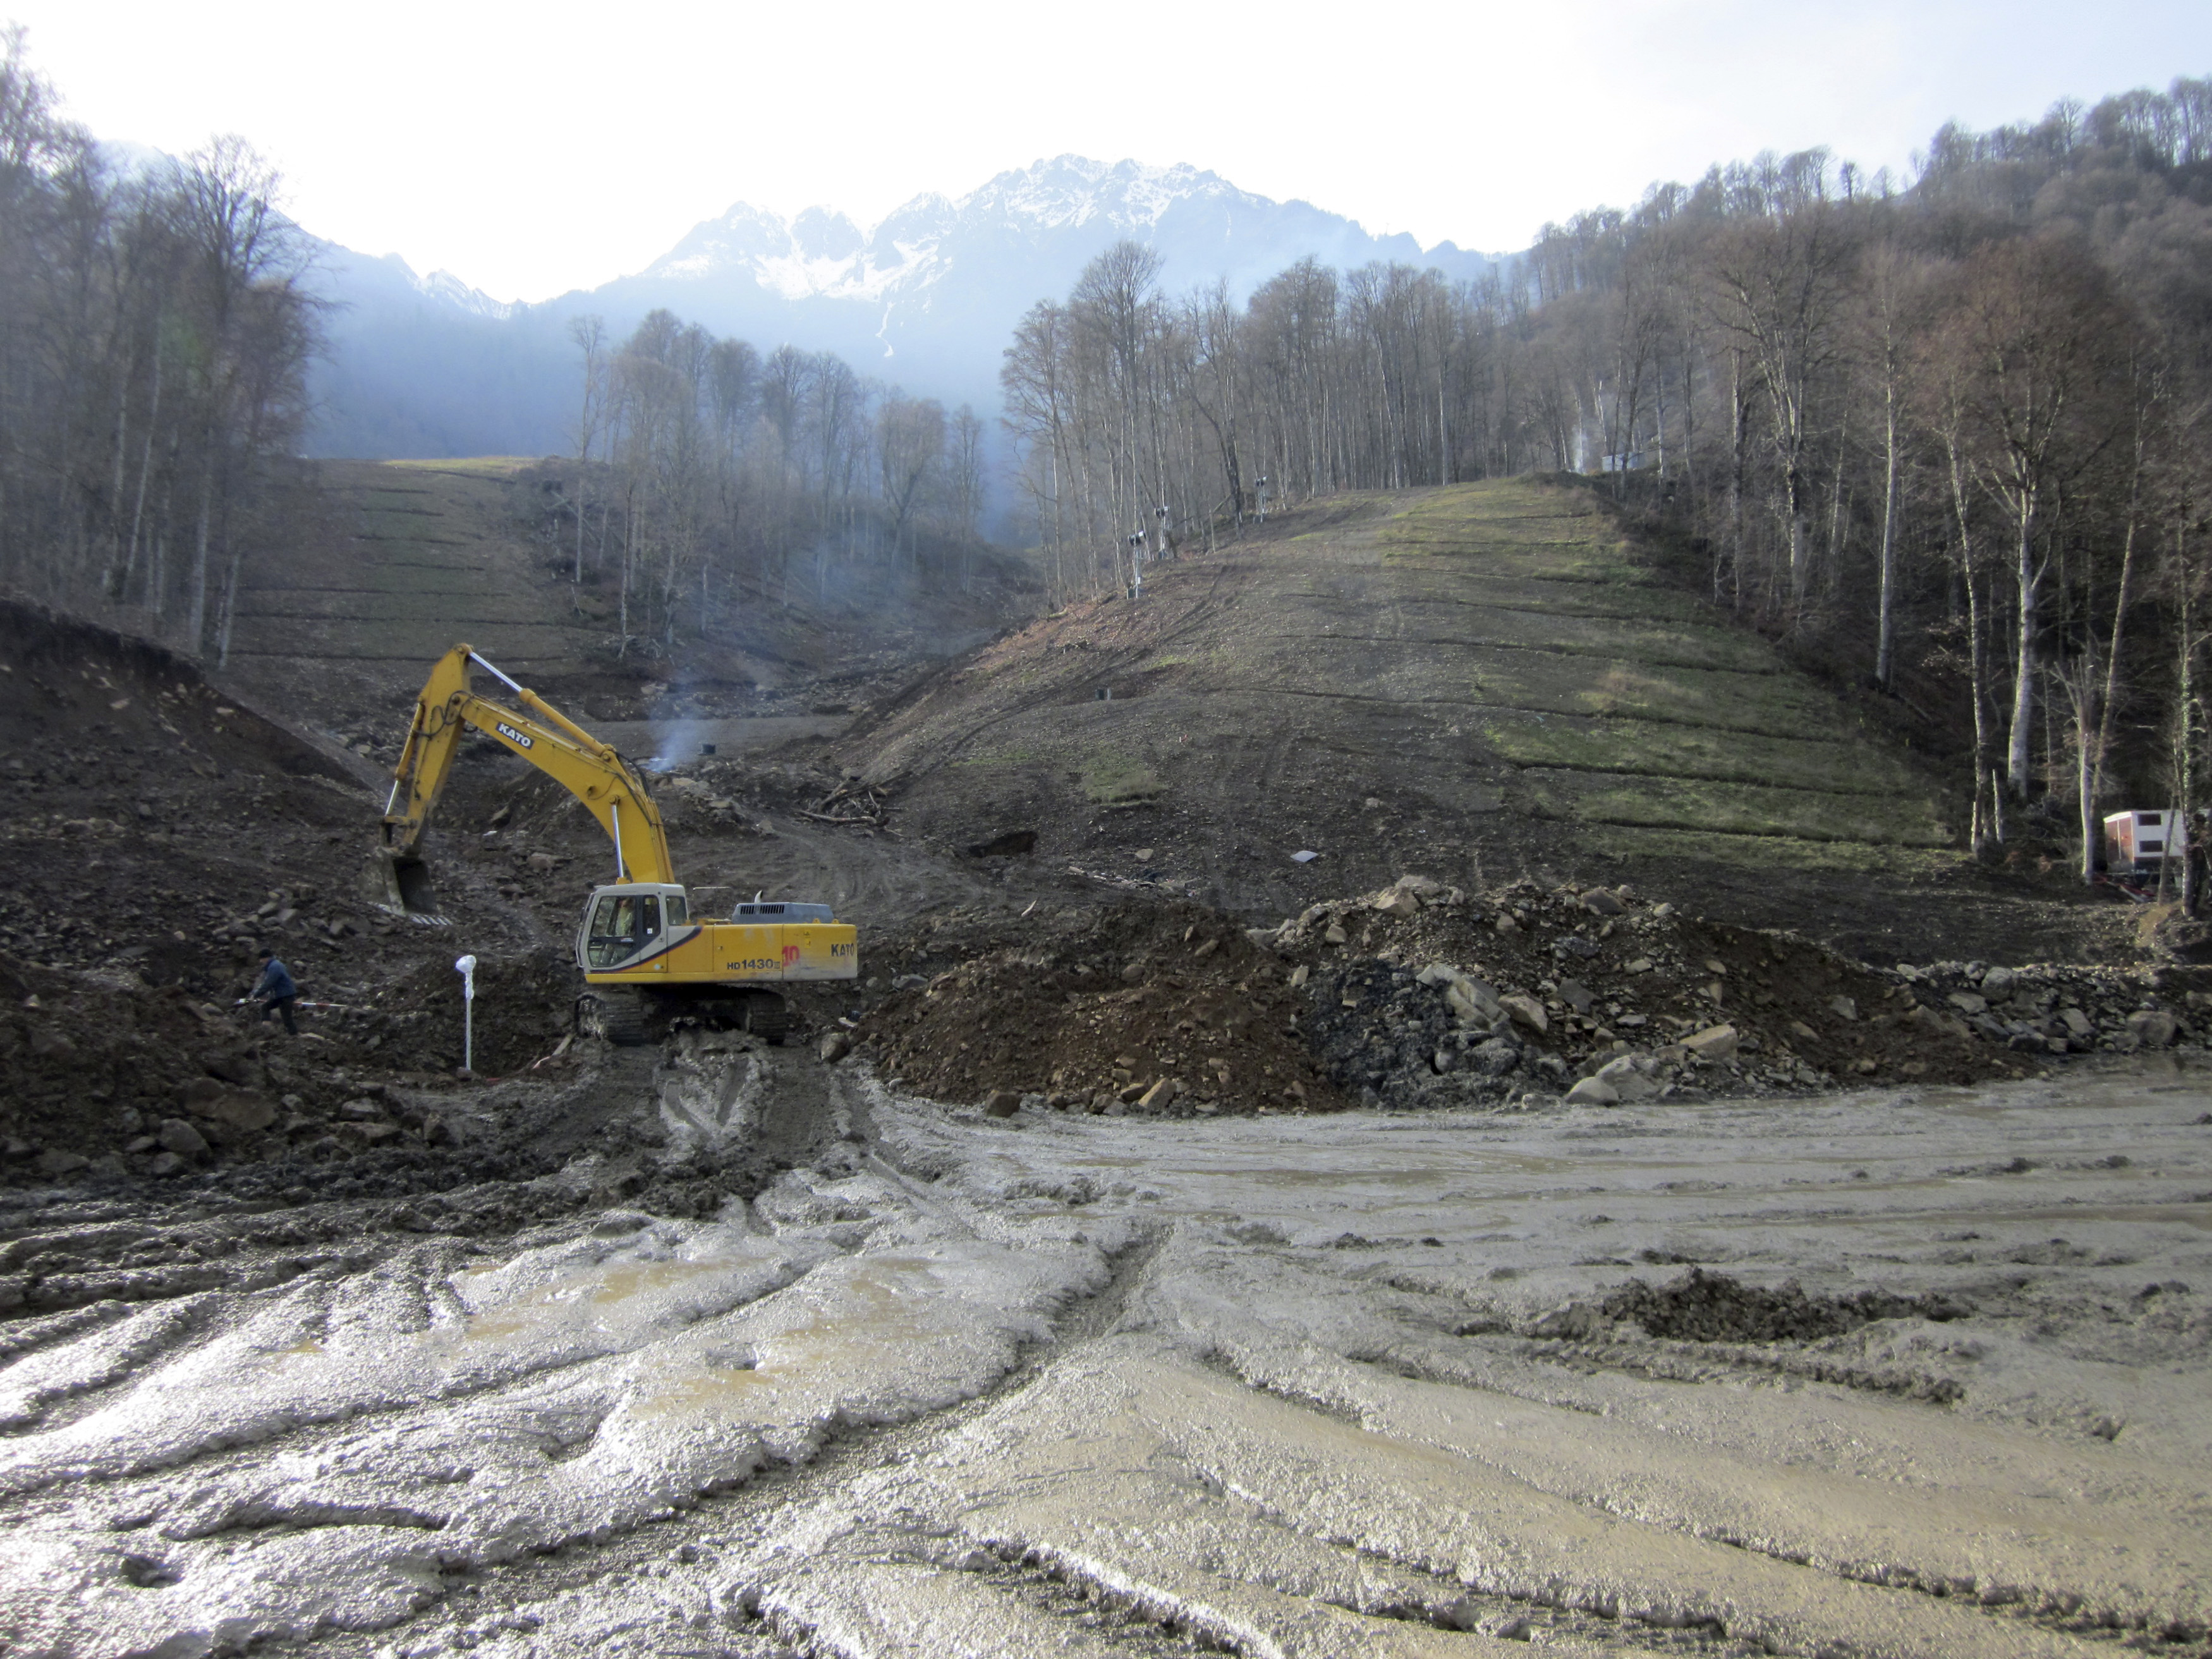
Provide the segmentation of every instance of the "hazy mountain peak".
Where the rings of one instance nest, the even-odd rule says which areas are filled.
[[[497,319],[507,319],[523,308],[519,303],[499,301],[448,271],[440,270],[422,277],[412,278],[418,291],[475,315]]]
[[[1170,281],[1200,281],[1225,275],[1243,284],[1283,246],[1322,255],[1359,258],[1419,256],[1411,238],[1374,239],[1354,222],[1298,202],[1279,203],[1242,191],[1216,173],[1182,162],[1165,166],[1064,154],[1000,173],[959,198],[929,192],[914,197],[865,232],[846,215],[825,207],[809,208],[792,220],[742,202],[695,228],[643,274],[643,279],[718,287],[735,281],[792,301],[817,299],[881,301],[938,283],[957,260],[1001,259],[1006,234],[1036,249],[1049,244],[1077,257],[1068,274],[1112,240],[1126,235],[1153,242],[1169,259]],[[1232,228],[1250,240],[1249,250],[1223,258]],[[1446,244],[1435,252],[1455,264],[1470,258]],[[1048,292],[1066,286],[1056,274]]]
[[[858,226],[843,213],[818,205],[804,210],[791,224],[791,235],[797,250],[807,259],[843,260],[861,251],[866,239]]]
[[[1100,218],[1127,232],[1152,228],[1177,204],[1196,198],[1224,198],[1262,205],[1265,199],[1248,196],[1213,173],[1182,162],[1161,167],[1127,159],[1109,164],[1070,154],[1033,162],[1029,167],[1001,173],[961,201],[961,208],[970,212],[991,209],[1052,228],[1081,224]]]
[[[768,350],[781,344],[838,352],[863,373],[897,377],[908,391],[990,407],[1002,355],[1022,314],[1041,300],[1065,298],[1087,263],[1122,237],[1146,242],[1163,256],[1162,286],[1172,295],[1223,280],[1238,298],[1302,257],[1344,269],[1392,259],[1431,264],[1455,279],[1479,276],[1492,262],[1446,244],[1424,251],[1410,235],[1376,236],[1344,215],[1246,192],[1210,170],[1062,154],[1001,173],[957,198],[931,191],[912,197],[870,228],[824,204],[789,217],[741,201],[695,227],[641,273],[537,306],[507,307],[441,271],[420,279],[404,267],[348,256],[331,261],[331,289],[352,307],[338,327],[349,344],[324,377],[332,390],[323,442],[358,454],[550,451],[564,445],[575,363],[564,319],[586,312],[603,316],[617,340],[655,307]],[[451,381],[438,400],[453,413],[438,431],[400,412]],[[506,407],[526,362],[534,392],[527,412]],[[374,426],[382,439],[333,435]],[[411,362],[416,378],[403,387],[399,370]]]

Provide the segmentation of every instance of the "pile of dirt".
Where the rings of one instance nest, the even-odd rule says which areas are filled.
[[[0,954],[0,1066],[6,1067],[7,1088],[0,1092],[0,1172],[15,1180],[50,1178],[86,1168],[90,1160],[155,1132],[166,1119],[190,1116],[185,1101],[205,1084],[204,1103],[232,1112],[232,1098],[260,1077],[260,1067],[236,1022],[175,987],[161,992],[125,979],[40,969]]]
[[[495,1079],[520,1073],[550,1055],[574,1030],[574,1003],[583,984],[570,953],[550,946],[522,954],[478,957],[474,974],[473,1068],[478,1075]],[[416,1069],[434,1072],[460,1067],[464,1058],[465,1003],[462,976],[447,959],[425,963],[371,994],[365,1005],[333,1012],[333,1027],[358,1044],[364,1055],[385,1052]]]
[[[1960,1083],[2022,1073],[2028,1062],[1975,1031],[1942,997],[1790,933],[1748,930],[1684,915],[1624,888],[1546,890],[1526,880],[1478,896],[1410,875],[1381,892],[1315,905],[1263,938],[1285,959],[1308,969],[1316,991],[1312,1030],[1332,1073],[1347,1091],[1378,1105],[1454,1105],[1557,1090],[1612,1067],[1591,1097],[1634,1097],[1689,1082],[1703,1091],[1790,1090],[1878,1079]]]
[[[921,1092],[951,1101],[980,1101],[995,1092],[1038,1096],[1060,1109],[1191,1115],[1230,1110],[1329,1110],[1345,1103],[1320,1069],[1299,1028],[1307,1000],[1273,951],[1256,946],[1231,918],[1197,904],[1130,904],[1037,917],[1022,943],[987,950],[927,982],[898,988],[860,1022],[857,1037],[879,1070]]]
[[[227,1001],[243,992],[264,945],[287,958],[307,997],[334,1000],[413,960],[421,941],[369,902],[360,888],[383,797],[365,763],[313,744],[208,680],[198,665],[156,644],[19,602],[0,600],[0,737],[10,758],[0,765],[0,842],[16,890],[40,896],[0,914],[0,949],[28,963],[182,987],[199,999]],[[504,925],[460,895],[462,915],[482,941]]]
[[[1127,899],[1102,911],[1059,910],[1024,920],[947,921],[872,942],[871,965],[898,975],[891,995],[862,1020],[859,1035],[882,1069],[939,1098],[976,1101],[1001,1090],[1079,1109],[1195,1111],[1334,1105],[1345,1098],[1398,1109],[1529,1104],[1565,1093],[1600,1103],[1655,1097],[1802,1091],[1877,1081],[1963,1084],[2024,1073],[2063,1054],[2195,1042],[2211,994],[2178,983],[2192,971],[1957,964],[1878,969],[1796,935],[1692,917],[1625,888],[1546,890],[1527,880],[1477,895],[1412,875],[1378,892],[1316,904],[1272,930],[1252,929],[1194,902]]]
[[[1810,1296],[1793,1279],[1770,1290],[1746,1285],[1730,1276],[1693,1267],[1679,1280],[1660,1288],[1634,1279],[1612,1291],[1596,1306],[1605,1319],[1636,1322],[1650,1336],[1673,1340],[1756,1342],[1812,1341],[1843,1334],[1880,1319],[1917,1318],[1942,1322],[1967,1316],[1972,1309],[1943,1296],[1905,1297],[1871,1289],[1841,1297]]]

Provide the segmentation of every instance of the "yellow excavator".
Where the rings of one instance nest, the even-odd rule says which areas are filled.
[[[419,914],[434,909],[421,843],[465,730],[483,732],[562,783],[592,813],[614,843],[616,881],[592,890],[574,944],[586,985],[578,1018],[584,1030],[625,1045],[647,1042],[672,1018],[687,1015],[745,1029],[771,1042],[781,1042],[789,1026],[789,1006],[775,987],[794,981],[850,980],[858,973],[856,930],[836,921],[828,904],[756,901],[738,904],[728,921],[695,918],[686,889],[676,880],[660,817],[641,771],[615,750],[489,663],[467,644],[457,645],[434,665],[420,696],[382,822],[381,896],[392,908]],[[513,694],[513,707],[475,695],[471,669],[481,669]]]

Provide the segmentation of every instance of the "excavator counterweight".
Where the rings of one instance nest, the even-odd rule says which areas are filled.
[[[687,1013],[738,1024],[779,1042],[788,1024],[788,1006],[775,987],[797,981],[850,979],[857,975],[857,935],[821,903],[754,902],[726,921],[694,918],[687,891],[676,879],[660,817],[642,774],[630,762],[462,643],[434,665],[419,698],[382,823],[385,898],[392,908],[420,913],[432,905],[422,839],[465,732],[481,731],[560,781],[592,813],[613,844],[616,880],[592,892],[575,939],[576,961],[586,983],[579,1016],[586,1027],[617,1042],[641,1042],[671,1016]],[[478,696],[471,684],[471,669],[482,668],[511,693],[511,704]]]

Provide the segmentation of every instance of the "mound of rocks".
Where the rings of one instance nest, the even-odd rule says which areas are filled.
[[[2027,1054],[2132,1053],[2182,1044],[2197,1046],[2212,1029],[2212,992],[2192,986],[2207,970],[2039,964],[2018,967],[1944,961],[1926,966],[1900,965],[1895,973],[1924,1006],[1942,1011],[1991,1043]]]
[[[1672,1094],[1808,1090],[1875,1079],[1963,1083],[2022,1073],[2028,1064],[2008,1038],[1996,1042],[1925,979],[1875,969],[1791,933],[1749,930],[1685,915],[1623,887],[1545,890],[1527,880],[1479,895],[1410,875],[1382,891],[1323,903],[1254,937],[1280,955],[1312,990],[1311,1031],[1329,1074],[1352,1097],[1376,1105],[1415,1107],[1514,1102],[1562,1094],[1601,1103]]]

